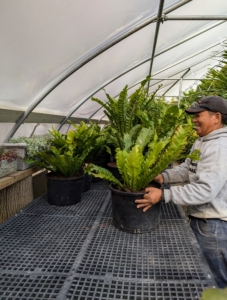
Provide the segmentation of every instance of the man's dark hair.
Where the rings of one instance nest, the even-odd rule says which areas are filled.
[[[227,114],[222,114],[221,112],[221,123],[225,125],[227,122]]]
[[[227,125],[226,122],[227,124],[227,114],[224,114],[219,112],[221,116],[221,122],[223,125]],[[215,114],[217,112],[209,111],[209,110],[207,111],[211,114]]]

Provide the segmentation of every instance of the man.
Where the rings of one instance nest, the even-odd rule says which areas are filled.
[[[227,120],[227,100],[217,96],[208,96],[203,98],[191,107],[185,110],[189,114],[193,114],[193,121],[196,127],[196,131],[199,137],[195,142],[191,150],[199,149],[200,153],[200,160],[195,162],[188,158],[182,164],[175,168],[166,170],[154,179],[160,183],[189,182],[183,186],[172,186],[168,189],[146,188],[148,193],[144,195],[144,199],[136,200],[137,208],[143,208],[144,212],[159,201],[163,200],[167,203],[171,201],[179,205],[187,205],[190,218],[190,224],[218,285],[218,287],[223,288],[227,286],[227,127],[224,126]]]

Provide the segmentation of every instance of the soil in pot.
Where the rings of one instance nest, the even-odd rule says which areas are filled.
[[[81,201],[82,194],[84,175],[80,174],[77,176],[68,178],[64,177],[58,177],[53,174],[54,173],[51,173],[47,174],[47,198],[48,202],[52,205],[59,206],[67,206],[76,204]]]
[[[136,207],[137,205],[135,202],[136,199],[142,199],[145,192],[131,193],[118,190],[112,183],[110,186],[112,197],[112,204],[113,222],[114,226],[121,230],[131,233],[145,233],[150,231],[155,228],[159,225],[160,219],[161,204],[160,202],[154,205],[144,213],[143,210]],[[151,185],[158,184],[154,186],[160,188],[160,186],[158,183],[155,183]]]

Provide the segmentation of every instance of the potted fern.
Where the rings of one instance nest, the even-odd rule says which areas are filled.
[[[64,206],[76,204],[81,201],[83,182],[84,178],[83,165],[87,156],[93,147],[88,147],[82,152],[79,145],[81,145],[82,141],[80,137],[76,137],[73,129],[66,134],[63,134],[53,128],[50,132],[52,139],[50,147],[41,152],[37,153],[38,161],[36,161],[38,165],[45,168],[50,171],[47,175],[47,190],[48,202],[53,205],[60,206]]]
[[[136,208],[135,200],[142,198],[145,192],[145,188],[151,185],[153,178],[166,168],[177,157],[179,157],[182,150],[187,143],[187,137],[190,129],[190,125],[180,125],[171,132],[165,139],[159,139],[155,130],[147,128],[142,128],[137,137],[135,142],[133,138],[135,128],[132,128],[129,134],[126,134],[123,139],[124,149],[116,148],[116,163],[119,171],[122,177],[122,182],[115,178],[111,172],[105,169],[92,164],[87,167],[85,171],[93,176],[107,180],[111,182],[110,187],[112,198],[113,224],[118,228],[125,231],[133,233],[141,233],[148,232],[159,223],[160,215],[160,203],[153,205],[145,214],[141,210]],[[193,159],[198,159],[198,151],[188,156]]]
[[[142,127],[150,127],[151,124],[147,115],[146,112],[152,105],[154,99],[159,88],[153,93],[149,96],[147,96],[147,88],[145,87],[151,76],[147,76],[145,80],[142,81],[139,87],[135,92],[128,96],[128,86],[126,85],[120,93],[118,99],[111,96],[105,92],[107,101],[103,101],[99,99],[93,97],[92,100],[98,103],[104,108],[104,112],[109,119],[109,123],[106,129],[109,133],[107,140],[107,151],[113,156],[113,161],[107,164],[109,169],[119,180],[122,176],[119,174],[115,160],[116,149],[119,148],[123,150],[124,148],[124,136],[128,134],[132,131],[135,137]]]
[[[160,209],[160,204],[156,204],[145,213],[136,208],[135,199],[140,199],[145,192],[145,188],[150,185],[154,177],[167,168],[172,161],[180,158],[180,154],[187,143],[188,137],[191,131],[191,120],[186,118],[184,111],[179,109],[176,105],[168,105],[161,99],[156,96],[156,91],[147,97],[147,89],[145,86],[149,79],[148,76],[130,97],[128,97],[128,85],[120,92],[118,100],[107,94],[107,101],[105,102],[95,98],[91,99],[101,105],[110,122],[108,126],[110,134],[107,142],[114,147],[116,162],[116,166],[120,175],[114,176],[112,172],[98,166],[91,164],[86,168],[85,172],[94,176],[105,179],[111,182],[110,186],[112,197],[113,222],[116,227],[126,231],[138,233],[146,232],[155,227],[159,223]]]
[[[97,163],[101,154],[104,153],[106,145],[106,141],[108,133],[105,129],[101,129],[101,127],[95,122],[90,121],[88,125],[85,122],[81,121],[79,125],[72,122],[70,122],[74,128],[74,130],[72,130],[68,139],[68,144],[76,147],[78,155],[81,154],[81,155],[87,150],[85,149],[90,149],[88,154],[84,162],[83,167],[84,169],[85,164],[90,163]],[[92,176],[88,175],[89,174],[84,174],[83,192],[89,190],[92,180]]]

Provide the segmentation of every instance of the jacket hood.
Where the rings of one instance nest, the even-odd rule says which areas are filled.
[[[202,137],[203,142],[204,141],[207,141],[215,139],[222,137],[226,137],[227,139],[227,126],[224,126],[224,127],[213,131],[206,135],[207,136]]]

